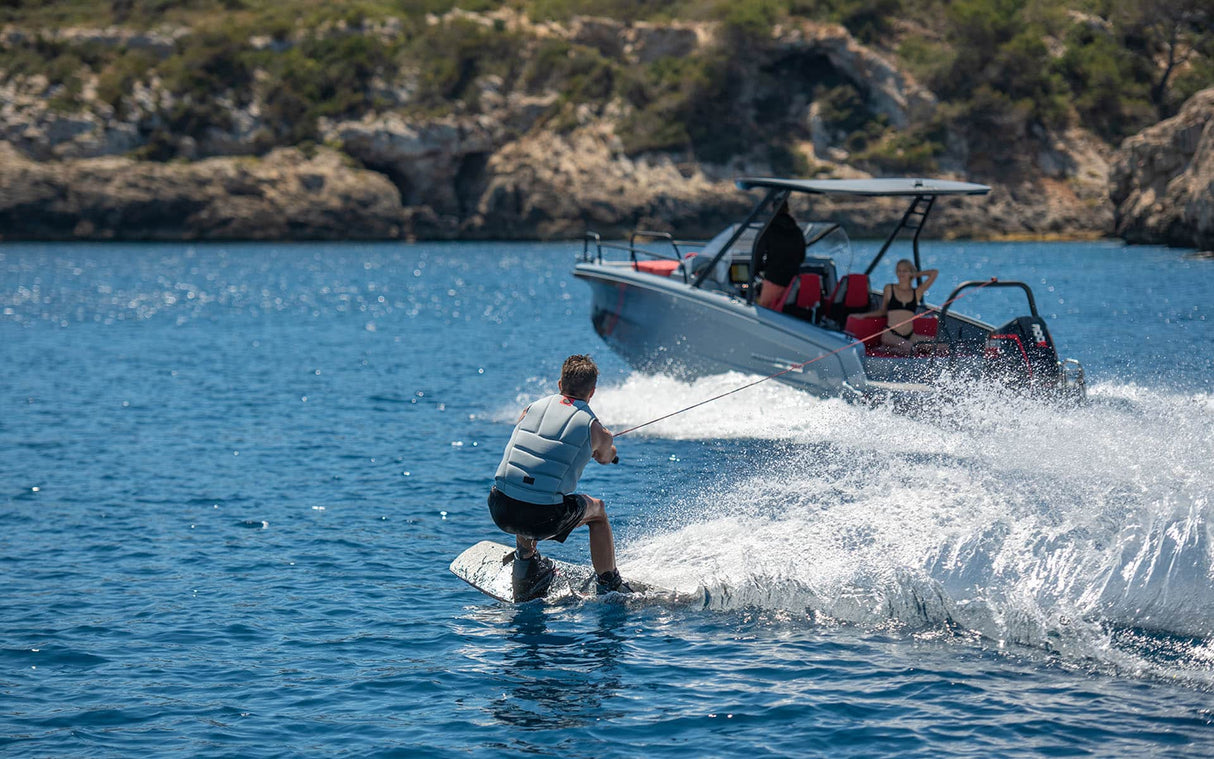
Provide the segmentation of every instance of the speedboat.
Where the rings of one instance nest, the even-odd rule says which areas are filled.
[[[910,234],[914,266],[921,271],[919,237],[937,197],[983,195],[991,188],[975,183],[904,178],[841,180],[742,178],[735,182],[740,191],[763,190],[763,195],[747,216],[706,241],[681,240],[666,232],[635,231],[626,243],[605,241],[595,232],[586,233],[573,275],[589,284],[592,295],[591,321],[598,335],[634,369],[688,379],[731,371],[770,376],[823,397],[878,400],[935,391],[955,380],[990,380],[1037,393],[1081,400],[1085,393],[1083,368],[1073,359],[1061,359],[1028,284],[1019,281],[997,280],[961,282],[940,305],[923,304],[913,320],[913,331],[926,337],[913,355],[898,355],[880,343],[887,319],[863,315],[880,307],[883,294],[870,288],[869,276],[896,241]],[[807,245],[805,261],[774,308],[760,307],[757,296],[762,282],[756,243],[778,208],[792,195],[817,196],[892,197],[910,201],[903,216],[862,271],[840,271],[839,263],[853,261],[852,243],[838,222],[810,222],[800,225]],[[959,299],[995,289],[1012,290],[1018,303],[1022,294],[1026,305],[998,327],[961,314],[951,308]]]

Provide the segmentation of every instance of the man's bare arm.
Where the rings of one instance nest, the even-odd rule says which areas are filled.
[[[613,436],[599,421],[593,420],[591,427],[592,456],[599,464],[610,464],[617,456],[617,451],[613,441]]]

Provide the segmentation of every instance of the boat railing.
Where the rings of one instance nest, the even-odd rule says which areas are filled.
[[[675,238],[668,232],[637,230],[632,233],[629,241],[630,247],[635,247],[637,238],[645,238],[653,240],[663,240],[669,243],[676,259],[681,260],[685,257],[685,252],[680,250],[680,246],[701,248],[703,245],[703,241],[680,240]]]
[[[983,288],[998,289],[1008,288],[1021,290],[1026,297],[1032,318],[1038,318],[1039,314],[1031,288],[1026,283],[1010,280],[995,280],[983,280],[967,281],[958,285],[950,294],[939,314],[942,321],[948,317],[951,304],[960,298],[963,291],[970,289],[979,289]]]
[[[584,234],[582,257],[582,262],[602,264],[604,260],[604,251],[617,251],[627,254],[633,268],[639,270],[643,269],[642,261],[653,260],[673,262],[674,266],[669,271],[678,270],[684,283],[690,283],[690,275],[687,264],[688,249],[703,247],[703,242],[677,239],[668,233],[643,230],[636,230],[630,236],[627,244],[604,242],[598,233],[589,230]],[[638,244],[638,240],[661,240],[670,244],[670,252],[651,249]]]

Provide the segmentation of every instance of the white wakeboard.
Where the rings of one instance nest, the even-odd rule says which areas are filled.
[[[453,560],[450,566],[451,572],[478,590],[498,600],[515,603],[512,582],[514,548],[490,541],[481,541],[466,550]],[[556,570],[556,575],[543,598],[550,602],[556,602],[587,599],[597,596],[596,576],[592,568],[553,559]],[[645,596],[660,595],[673,598],[675,594],[648,584],[627,580],[634,592]]]

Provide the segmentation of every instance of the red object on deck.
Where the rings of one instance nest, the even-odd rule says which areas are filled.
[[[680,262],[671,260],[659,259],[654,260],[639,260],[634,263],[635,270],[659,276],[669,276],[679,267]]]

